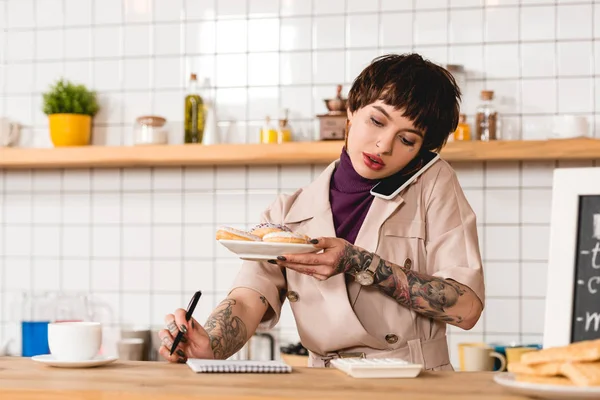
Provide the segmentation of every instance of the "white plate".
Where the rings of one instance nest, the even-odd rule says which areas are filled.
[[[513,393],[530,396],[534,396],[541,399],[566,400],[591,399],[600,399],[600,387],[586,387],[570,386],[552,385],[522,382],[517,381],[512,373],[503,372],[505,373],[499,373],[494,376],[494,381],[503,386]]]
[[[322,250],[311,244],[278,243],[270,242],[249,241],[229,240],[218,240],[221,244],[244,260],[250,260],[261,261],[275,259],[280,255],[289,254],[300,254],[316,252]]]
[[[79,361],[63,361],[57,360],[54,356],[50,354],[40,355],[31,357],[33,361],[55,367],[64,368],[87,368],[100,366],[112,363],[118,359],[118,357],[104,356],[97,356],[91,360]]]

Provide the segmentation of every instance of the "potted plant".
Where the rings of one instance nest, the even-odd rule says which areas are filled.
[[[90,144],[91,134],[92,118],[99,110],[95,92],[88,90],[85,86],[60,79],[55,85],[51,86],[49,91],[43,94],[43,112],[48,115],[49,121],[50,136],[53,144],[57,147],[64,146],[82,146]]]

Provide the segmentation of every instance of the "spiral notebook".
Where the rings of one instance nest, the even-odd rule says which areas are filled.
[[[194,372],[199,373],[288,373],[292,372],[292,367],[284,362],[275,360],[264,361],[246,360],[217,360],[195,359],[188,359],[187,364]]]

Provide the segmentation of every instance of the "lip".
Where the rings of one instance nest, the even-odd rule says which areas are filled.
[[[375,162],[370,158],[372,158],[376,160],[380,158],[371,156],[366,153],[363,153],[363,161],[366,166],[370,169],[374,171],[379,171],[383,169],[385,165],[381,163]]]
[[[385,164],[383,160],[378,156],[373,154],[368,153],[364,153],[362,154],[366,156],[376,161],[377,161],[377,163],[383,166],[385,166]]]

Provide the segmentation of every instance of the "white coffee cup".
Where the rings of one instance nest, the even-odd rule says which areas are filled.
[[[570,115],[559,115],[554,117],[553,120],[552,134],[554,138],[564,138],[587,137],[589,132],[589,126],[587,118],[585,116],[575,115]]]
[[[64,361],[84,361],[92,359],[98,354],[102,343],[102,325],[98,322],[59,322],[48,324],[48,341],[50,352],[57,360]]]

